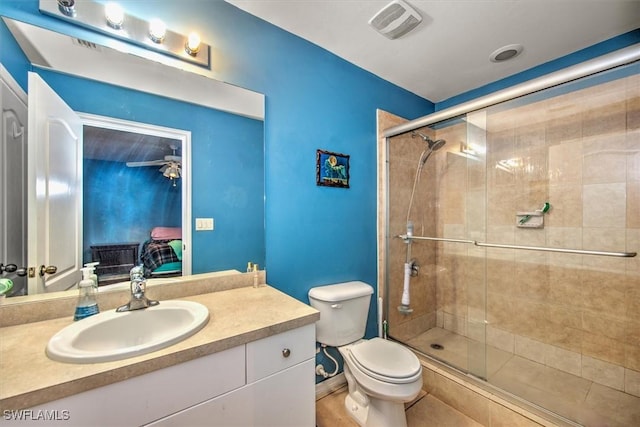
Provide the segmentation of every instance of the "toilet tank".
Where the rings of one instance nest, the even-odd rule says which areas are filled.
[[[370,285],[359,281],[348,282],[316,287],[310,289],[308,294],[311,306],[320,311],[320,319],[316,324],[316,340],[322,344],[335,347],[345,345],[356,341],[364,337],[370,301],[373,289]]]

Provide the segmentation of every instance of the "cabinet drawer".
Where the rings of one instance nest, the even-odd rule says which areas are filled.
[[[32,409],[35,413],[42,410],[63,412],[67,410],[71,418],[63,423],[64,427],[77,426],[129,426],[145,424],[211,398],[241,387],[245,385],[245,346],[239,346],[166,368],[94,389],[41,405]],[[24,421],[16,421],[15,426],[38,425],[48,425],[35,419],[32,424]]]
[[[247,383],[253,382],[306,360],[314,357],[315,351],[315,324],[311,324],[276,335],[256,341],[246,344],[247,377]]]

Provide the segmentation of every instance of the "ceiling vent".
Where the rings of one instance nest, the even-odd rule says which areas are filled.
[[[402,0],[394,0],[377,13],[374,17],[369,20],[369,24],[381,34],[390,39],[396,39],[402,37],[420,24],[422,18],[418,12]]]
[[[72,41],[73,44],[90,49],[94,50],[101,51],[100,47],[94,43],[83,39],[77,38],[73,38]]]

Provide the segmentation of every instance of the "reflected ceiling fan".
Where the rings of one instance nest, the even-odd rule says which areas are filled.
[[[165,155],[163,159],[153,160],[148,161],[128,162],[125,164],[129,167],[161,166],[159,170],[163,175],[173,181],[173,185],[176,186],[175,180],[181,177],[181,156],[175,154],[178,147],[174,145],[170,145],[173,154],[169,155]]]

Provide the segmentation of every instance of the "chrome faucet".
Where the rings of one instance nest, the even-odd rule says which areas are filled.
[[[158,305],[160,301],[148,299],[145,295],[146,287],[146,279],[144,276],[143,265],[135,266],[130,270],[130,280],[131,300],[126,304],[121,306],[116,309],[117,312],[123,312],[144,309],[153,306]]]

